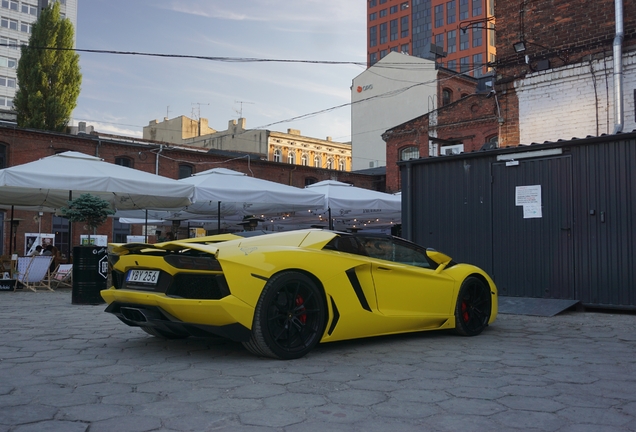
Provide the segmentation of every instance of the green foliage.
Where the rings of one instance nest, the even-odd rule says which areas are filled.
[[[107,220],[107,216],[115,213],[110,207],[109,202],[91,194],[82,194],[80,197],[68,202],[69,206],[60,209],[63,215],[72,222],[83,222],[95,232],[96,228],[103,224]],[[90,231],[89,236],[90,239]]]
[[[21,56],[17,69],[18,88],[13,102],[17,115],[18,126],[22,127],[64,132],[73,111],[77,104],[82,78],[79,65],[79,56],[74,50],[74,28],[69,19],[61,18],[59,1],[51,3],[41,11],[41,15],[33,25],[28,45],[21,48]]]

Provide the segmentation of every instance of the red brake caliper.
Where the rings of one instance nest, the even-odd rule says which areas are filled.
[[[301,305],[303,305],[304,302],[303,298],[299,295],[298,294],[295,300],[295,304],[298,308],[298,306],[302,306],[300,309],[302,311],[306,310],[305,309],[305,307]],[[302,314],[298,316],[299,321],[303,324],[306,324],[307,317],[305,313],[302,313]]]
[[[464,300],[461,305],[462,315],[464,322],[468,322],[470,318],[469,316],[467,303]]]

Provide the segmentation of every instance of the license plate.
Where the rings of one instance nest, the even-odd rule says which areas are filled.
[[[156,285],[159,277],[159,270],[129,270],[126,281],[130,283],[138,283],[143,284]]]

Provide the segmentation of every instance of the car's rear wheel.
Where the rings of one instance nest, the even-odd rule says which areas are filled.
[[[456,325],[454,330],[459,334],[465,336],[474,336],[480,334],[488,324],[491,312],[492,302],[490,290],[487,284],[477,277],[471,276],[464,281],[459,291],[455,312]]]
[[[255,309],[251,340],[242,344],[251,352],[257,355],[286,360],[299,358],[305,355],[319,343],[325,328],[326,318],[326,308],[323,294],[314,281],[308,276],[300,272],[288,271],[277,275],[271,278],[265,286]]]
[[[187,335],[177,334],[165,331],[148,326],[139,326],[142,330],[151,335],[159,338],[168,339],[184,339],[188,337]]]

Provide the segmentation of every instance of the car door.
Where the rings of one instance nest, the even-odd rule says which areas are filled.
[[[451,312],[453,305],[453,294],[454,280],[443,273],[436,274],[426,254],[425,249],[405,241],[389,237],[374,239],[373,243],[368,241],[364,243],[372,262],[371,270],[376,292],[379,311],[388,316],[448,317]]]

